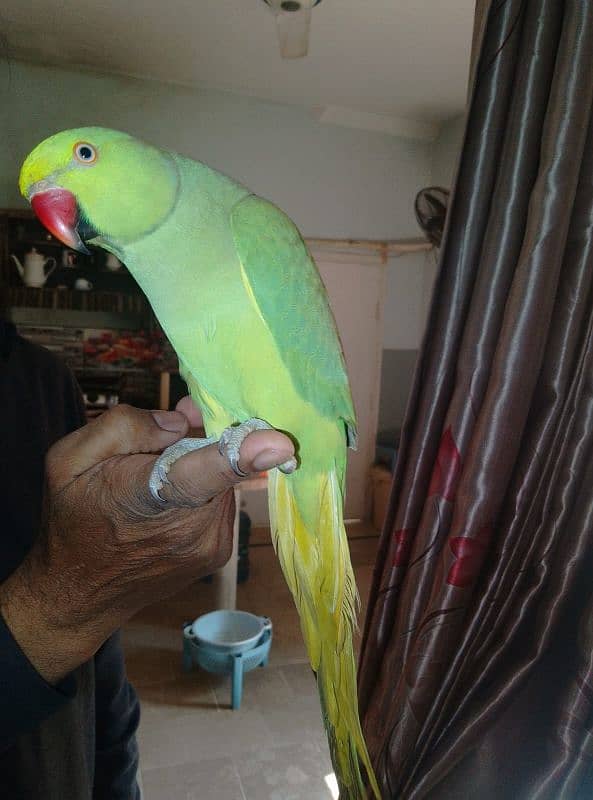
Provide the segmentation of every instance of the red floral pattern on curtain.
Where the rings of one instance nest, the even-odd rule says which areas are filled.
[[[428,491],[428,496],[438,495],[449,502],[453,502],[461,471],[461,456],[454,440],[450,426],[443,435],[441,441]]]

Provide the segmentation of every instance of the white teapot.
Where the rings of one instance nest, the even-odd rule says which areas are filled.
[[[47,258],[42,254],[37,252],[34,247],[24,255],[24,267],[14,254],[11,255],[24,282],[27,286],[40,288],[44,286],[48,278],[54,270],[56,266],[56,260],[53,258]],[[45,265],[53,261],[53,264],[47,272],[45,270]]]

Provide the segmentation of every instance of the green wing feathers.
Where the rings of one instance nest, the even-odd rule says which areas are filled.
[[[305,401],[297,429],[289,431],[299,439],[300,469],[288,476],[272,469],[269,476],[269,495],[272,538],[286,579],[298,610],[310,662],[316,674],[325,725],[342,800],[361,800],[367,796],[363,768],[375,797],[380,796],[359,722],[353,640],[358,599],[343,519],[343,492],[346,457],[345,425],[350,445],[354,443],[355,416],[338,334],[317,269],[296,227],[286,215],[269,202],[251,195],[238,202],[231,211],[231,227],[240,263],[243,284],[259,316],[271,334],[282,363],[298,396]]]
[[[287,216],[273,204],[254,195],[249,195],[234,206],[231,213],[231,226],[246,288],[261,317],[273,336],[297,392],[314,406],[319,413],[331,419],[342,418],[348,429],[349,444],[355,445],[355,416],[341,347],[334,320],[328,305],[325,290],[315,265],[297,228]]]

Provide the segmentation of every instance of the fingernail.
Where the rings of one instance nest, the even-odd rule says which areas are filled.
[[[256,455],[252,463],[254,471],[265,471],[285,462],[290,458],[292,454],[288,452],[283,452],[273,449],[267,449]]]
[[[160,410],[151,412],[154,419],[158,426],[164,430],[171,432],[181,432],[185,430],[187,426],[187,420],[182,413],[174,411],[165,411]]]

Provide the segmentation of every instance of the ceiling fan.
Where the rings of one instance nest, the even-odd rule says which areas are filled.
[[[322,1],[320,0],[263,0],[271,8],[276,18],[276,23],[281,55],[285,59],[301,58],[307,55],[308,51],[310,22],[312,9]]]

